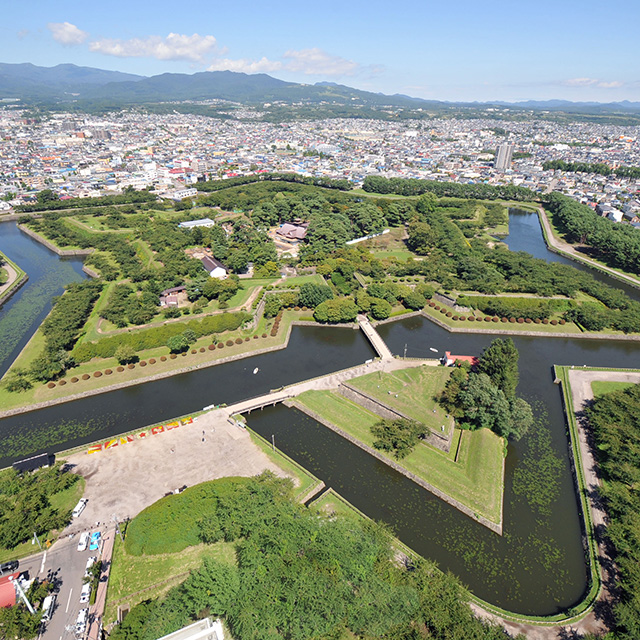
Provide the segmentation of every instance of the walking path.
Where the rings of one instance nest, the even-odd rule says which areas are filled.
[[[369,340],[375,350],[382,359],[383,360],[393,360],[393,355],[374,327],[371,324],[367,317],[360,313],[357,318],[361,329]]]
[[[373,361],[347,369],[291,385],[282,389],[257,397],[242,401],[229,406],[224,409],[229,416],[245,413],[266,406],[272,405],[294,397],[310,390],[324,390],[337,389],[340,384],[347,380],[377,371],[387,372],[425,365],[430,366],[437,366],[441,363],[436,359],[412,360],[405,360],[391,356],[390,358]]]
[[[0,285],[0,299],[2,296],[2,294],[10,288],[18,277],[18,274],[11,264],[9,262],[5,262],[1,267],[6,270],[8,276],[7,283]]]
[[[584,256],[576,250],[574,246],[560,239],[555,235],[545,211],[541,206],[539,209],[539,218],[545,231],[545,237],[548,244],[560,252],[568,254],[575,259],[599,270],[604,271],[616,278],[640,288],[640,280],[631,276],[622,273],[616,270],[606,266],[594,260]]]

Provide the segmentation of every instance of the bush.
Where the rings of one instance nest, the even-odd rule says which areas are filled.
[[[502,317],[501,320],[502,323],[506,323],[508,322],[508,318],[504,317]]]
[[[239,344],[238,345],[243,343],[243,339],[239,337],[235,339],[235,344]]]
[[[133,363],[131,363],[127,365],[127,368],[130,369],[130,370],[135,368],[135,364]]]
[[[525,318],[525,323],[529,324],[533,322],[531,319],[532,318]]]
[[[223,349],[225,345],[223,344],[225,343],[221,342],[217,344],[217,348],[219,349]]]
[[[509,320],[510,323],[516,323],[516,318],[514,317],[510,317]]]
[[[53,382],[49,382],[47,385],[48,388],[51,389],[55,387],[57,385]]]
[[[440,309],[440,306],[438,305],[434,305],[434,309],[437,311],[441,310]]]
[[[566,324],[566,320],[564,319],[560,319],[559,322],[560,325],[564,325]]]
[[[59,386],[63,386],[67,384],[66,380],[64,379],[62,379],[58,382]]]
[[[497,316],[493,316],[495,317],[492,317],[492,321],[493,323],[497,323],[499,322],[499,318]]]
[[[198,352],[198,350],[196,349],[192,349],[191,352],[191,354],[197,354]]]
[[[429,303],[429,307],[433,308],[434,306],[435,308],[435,302],[431,301]]]
[[[458,321],[458,319],[459,319],[457,315],[453,315],[452,318],[454,321]]]
[[[211,350],[215,350],[216,346],[215,344],[210,344],[207,348],[209,349],[207,350],[213,351]]]
[[[169,355],[170,359],[175,359],[177,358],[177,354],[173,353]]]
[[[142,361],[139,363],[141,367],[143,367],[147,366],[147,362],[146,361]]]
[[[79,378],[78,378],[74,376],[75,377],[72,377],[70,381],[73,383],[77,383],[79,380]]]
[[[100,371],[95,371],[93,374],[94,378],[97,378],[102,377],[102,372]]]
[[[459,317],[459,320],[462,321],[466,321],[467,319],[467,317],[463,315]]]
[[[484,322],[489,322],[491,321],[491,317],[487,316],[486,315],[483,319]]]
[[[266,338],[268,337],[267,334],[268,333],[263,333],[262,336],[262,338]]]
[[[453,314],[451,314],[453,313],[449,311],[445,313],[447,318],[451,318]]]
[[[154,358],[150,358],[152,359],[148,359],[150,360],[148,361],[150,365],[152,365],[156,363],[156,360]]]
[[[541,320],[539,318],[535,318],[534,321],[535,324],[541,324]]]
[[[164,362],[167,360],[167,357],[163,355],[163,356],[160,357],[160,359],[163,363]]]
[[[244,342],[248,342],[250,341],[250,337],[248,336],[247,335],[244,339]]]
[[[547,318],[543,318],[542,321],[542,323],[546,325],[547,324],[549,323],[549,319]]]
[[[123,366],[118,366],[117,369],[118,372],[123,372],[125,370]]]
[[[82,375],[82,380],[86,380],[90,379],[90,375],[85,373],[85,374]]]
[[[556,326],[558,323],[559,322],[555,319],[552,319],[550,322],[551,325]]]
[[[226,346],[230,347],[233,346],[234,343],[233,340],[229,339],[226,342]]]
[[[204,353],[206,351],[205,347],[201,347],[199,350],[200,353]]]
[[[253,337],[254,340],[259,338],[260,337],[256,334],[254,334]]]

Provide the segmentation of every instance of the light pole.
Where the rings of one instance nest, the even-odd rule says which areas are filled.
[[[32,541],[32,545],[35,544],[36,541],[39,547],[41,551],[42,550],[42,546],[40,542],[36,532],[34,532]]]

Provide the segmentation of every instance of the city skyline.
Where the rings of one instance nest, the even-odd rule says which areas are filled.
[[[580,13],[565,3],[538,2],[535,15],[529,10],[501,0],[480,6],[466,1],[445,7],[431,3],[408,3],[400,12],[380,2],[325,3],[320,10],[280,1],[264,6],[249,2],[213,7],[198,1],[191,4],[189,13],[179,12],[165,0],[155,3],[153,11],[117,0],[98,15],[95,9],[66,1],[50,5],[40,1],[6,8],[0,44],[0,61],[10,63],[30,62],[44,67],[67,63],[146,75],[222,70],[267,74],[284,80],[311,84],[328,80],[361,89],[391,94],[398,93],[429,99],[457,101],[510,101],[558,99],[605,102],[640,99],[640,79],[630,61],[637,59],[638,47],[631,31],[640,14],[640,8],[618,0],[605,6],[592,2],[582,3]]]

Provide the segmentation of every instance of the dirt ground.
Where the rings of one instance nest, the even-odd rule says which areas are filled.
[[[93,454],[87,454],[86,450],[69,456],[67,460],[86,481],[85,497],[88,501],[85,510],[69,527],[69,533],[92,527],[98,522],[112,521],[114,514],[120,520],[131,518],[169,492],[184,485],[189,486],[226,476],[253,476],[268,468],[279,475],[286,475],[252,443],[248,432],[228,422],[225,411],[215,410],[196,418],[193,423],[168,431]]]

